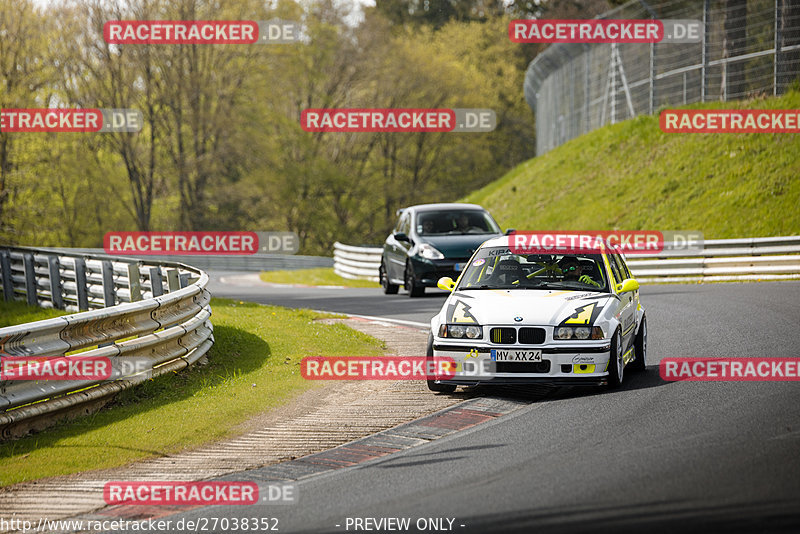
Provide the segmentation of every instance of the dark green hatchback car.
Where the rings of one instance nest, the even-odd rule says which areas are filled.
[[[403,285],[411,297],[421,296],[427,287],[435,287],[439,278],[446,276],[456,279],[472,254],[484,241],[502,234],[499,227],[487,210],[478,205],[457,203],[442,203],[411,206],[397,211],[399,217],[394,229],[385,241],[380,268],[380,281],[386,295],[398,293],[399,286]]]

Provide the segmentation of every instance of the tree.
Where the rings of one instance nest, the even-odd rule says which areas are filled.
[[[144,118],[144,128],[138,133],[105,133],[94,147],[107,147],[119,156],[127,175],[131,204],[126,204],[133,216],[138,231],[150,231],[156,186],[164,179],[158,154],[160,144],[164,136],[157,119],[161,109],[161,94],[164,84],[155,59],[156,49],[149,45],[110,45],[103,39],[103,24],[109,20],[137,19],[146,20],[155,18],[160,9],[159,4],[145,0],[133,2],[108,2],[101,0],[86,0],[74,9],[64,9],[58,17],[62,22],[60,47],[65,60],[62,67],[62,84],[66,98],[71,104],[91,108],[123,108],[141,110]],[[73,46],[77,39],[79,47]]]
[[[164,145],[170,161],[180,200],[180,227],[192,231],[221,226],[213,217],[212,190],[237,177],[241,171],[238,161],[247,150],[248,140],[243,137],[238,127],[238,120],[249,112],[245,105],[245,81],[257,67],[258,60],[263,57],[259,45],[179,45],[165,47],[160,55],[159,69],[164,79],[161,103],[164,111],[154,119],[167,134]],[[256,2],[243,1],[226,3],[223,9],[199,0],[184,0],[178,3],[174,15],[177,20],[240,20],[249,19],[260,11]]]
[[[42,14],[31,0],[0,0],[0,109],[40,107],[47,105],[51,89],[50,85],[54,80],[53,57],[48,48],[48,36],[51,29],[50,19]],[[31,139],[32,134],[24,134],[0,131],[0,236],[16,242],[14,218],[8,211],[8,206],[18,188],[25,187],[23,176],[25,171],[23,162],[26,142]],[[26,156],[35,160],[37,155],[28,151]]]
[[[506,6],[502,0],[376,0],[375,9],[393,25],[402,26],[408,24],[429,26],[435,28],[439,28],[451,21],[458,21],[462,22],[480,20],[502,15],[507,12]]]

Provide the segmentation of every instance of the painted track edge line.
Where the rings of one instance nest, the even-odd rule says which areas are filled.
[[[393,323],[406,326],[410,326],[429,331],[430,325],[426,323],[398,319],[394,319],[377,316],[362,315],[343,312],[339,312],[327,310],[320,310],[312,309],[312,311],[319,313],[334,314],[338,314],[356,318],[372,320],[372,321]]]

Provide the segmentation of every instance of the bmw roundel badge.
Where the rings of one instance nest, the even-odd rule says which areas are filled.
[[[518,316],[513,319],[517,322],[520,322],[524,319],[520,316]]]

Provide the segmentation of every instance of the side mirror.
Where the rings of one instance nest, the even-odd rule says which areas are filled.
[[[437,283],[437,287],[443,290],[452,292],[455,287],[455,281],[453,281],[451,277],[441,277]]]
[[[621,283],[617,284],[616,288],[618,293],[624,293],[633,291],[637,290],[641,287],[636,279],[631,278],[625,280]]]
[[[505,235],[509,235],[517,231],[516,230],[515,228],[507,228],[505,232]]]
[[[404,233],[403,232],[399,232],[395,234],[394,233],[394,238],[398,241],[409,242],[410,240],[408,236]]]

